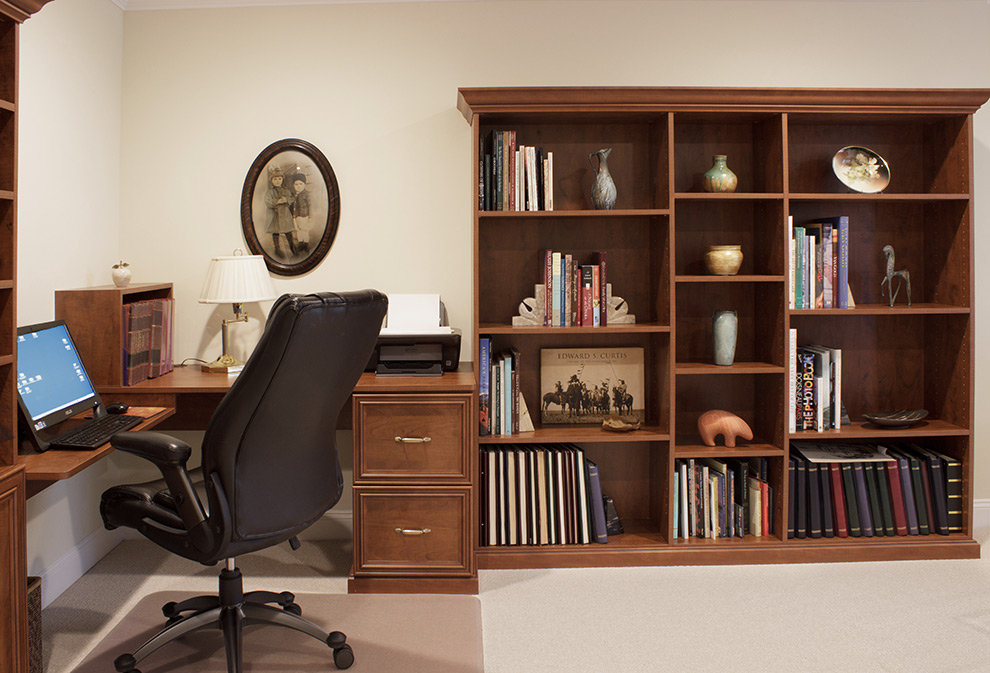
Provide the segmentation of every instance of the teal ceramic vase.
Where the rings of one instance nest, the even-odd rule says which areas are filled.
[[[615,185],[608,168],[607,160],[611,152],[611,148],[605,148],[589,154],[589,160],[596,171],[596,175],[591,194],[593,204],[595,209],[610,210],[614,207],[617,194]],[[593,158],[597,156],[598,162],[596,167]]]
[[[737,337],[738,321],[737,312],[732,310],[715,310],[713,317],[713,333],[714,361],[716,365],[728,366],[733,364]]]
[[[705,192],[722,193],[730,193],[735,191],[737,184],[737,176],[727,167],[727,155],[715,155],[713,158],[713,166],[703,175],[703,188]]]

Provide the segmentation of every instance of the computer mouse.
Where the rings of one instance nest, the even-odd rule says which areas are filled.
[[[126,403],[120,402],[115,402],[105,406],[107,412],[111,414],[122,414],[127,411],[130,407]]]

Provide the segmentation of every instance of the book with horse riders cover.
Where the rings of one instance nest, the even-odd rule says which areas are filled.
[[[608,418],[620,418],[628,423],[645,422],[644,349],[639,347],[589,347],[585,348],[557,348],[541,349],[541,386],[540,391],[542,424],[600,424]]]

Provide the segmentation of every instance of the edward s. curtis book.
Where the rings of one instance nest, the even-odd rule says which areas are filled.
[[[543,424],[599,424],[607,418],[620,418],[627,422],[645,421],[644,349],[637,347],[614,348],[602,347],[541,349],[541,418]]]

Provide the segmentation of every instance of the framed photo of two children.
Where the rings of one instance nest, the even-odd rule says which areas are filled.
[[[284,139],[271,144],[260,153],[251,166],[244,182],[241,199],[241,217],[244,236],[251,253],[263,256],[270,271],[282,275],[298,275],[314,269],[327,254],[335,239],[339,218],[339,190],[333,170],[323,153],[311,143],[298,139]]]

